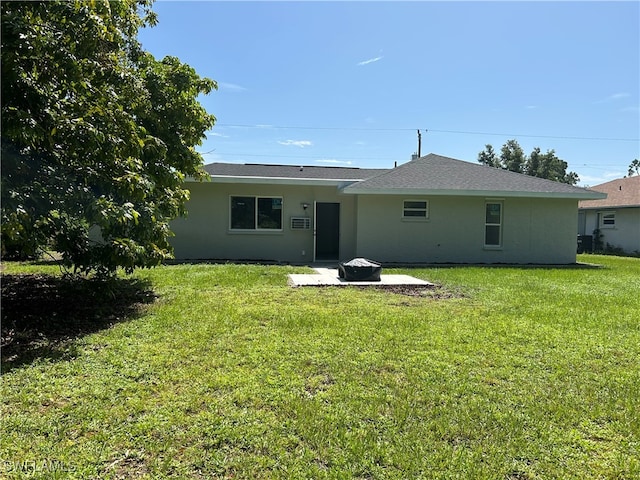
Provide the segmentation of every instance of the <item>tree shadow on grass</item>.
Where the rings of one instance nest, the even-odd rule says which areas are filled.
[[[149,281],[127,278],[121,278],[105,280],[81,278],[70,278],[47,275],[2,275],[1,340],[2,373],[6,372],[39,359],[62,360],[73,358],[76,354],[74,340],[83,336],[109,327],[117,323],[128,321],[141,315],[145,305],[153,303],[156,297]]]

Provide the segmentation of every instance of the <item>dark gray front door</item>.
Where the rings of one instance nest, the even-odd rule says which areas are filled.
[[[340,234],[339,230],[340,220],[340,203],[324,203],[316,202],[315,221],[315,260],[321,261],[338,260],[339,256],[339,240]]]

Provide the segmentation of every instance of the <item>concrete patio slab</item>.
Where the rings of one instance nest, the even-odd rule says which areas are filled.
[[[368,282],[366,281],[347,281],[339,277],[338,269],[328,268],[315,268],[316,274],[289,274],[289,284],[294,287],[305,286],[347,286],[351,285],[358,286],[378,286],[383,285],[406,286],[434,286],[430,282],[407,275],[393,274],[388,275],[382,274],[379,281]]]

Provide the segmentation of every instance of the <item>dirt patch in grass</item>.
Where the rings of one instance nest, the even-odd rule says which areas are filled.
[[[312,288],[327,288],[325,289],[339,288],[373,289],[383,291],[392,294],[417,298],[430,298],[436,300],[442,300],[462,298],[468,298],[469,295],[465,294],[461,289],[453,289],[445,287],[441,285],[434,284],[428,285],[387,285],[383,284],[373,285],[369,284],[365,285],[359,285],[355,283],[346,286],[324,285],[312,286]]]
[[[452,290],[446,288],[440,285],[433,285],[429,286],[421,285],[381,285],[372,287],[374,288],[395,294],[413,297],[424,297],[439,300],[458,298],[464,298],[467,296],[460,291]]]
[[[422,286],[386,286],[382,287],[378,287],[395,294],[404,295],[414,297],[427,297],[437,299],[461,298],[465,296],[460,292],[451,291],[441,286],[426,287]]]
[[[58,358],[72,356],[71,341],[84,335],[107,328],[116,323],[126,321],[139,315],[144,305],[153,302],[156,297],[149,283],[136,279],[114,279],[104,280],[81,278],[70,278],[47,275],[24,274],[20,275],[3,275],[1,289],[2,308],[1,313],[1,333],[2,367],[3,372],[39,358]]]

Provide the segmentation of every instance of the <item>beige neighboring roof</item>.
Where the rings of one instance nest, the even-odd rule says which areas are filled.
[[[583,209],[598,208],[637,207],[640,207],[640,176],[637,175],[626,178],[618,179],[591,187],[591,189],[607,194],[607,198],[600,200],[587,200],[579,202],[579,208]]]

